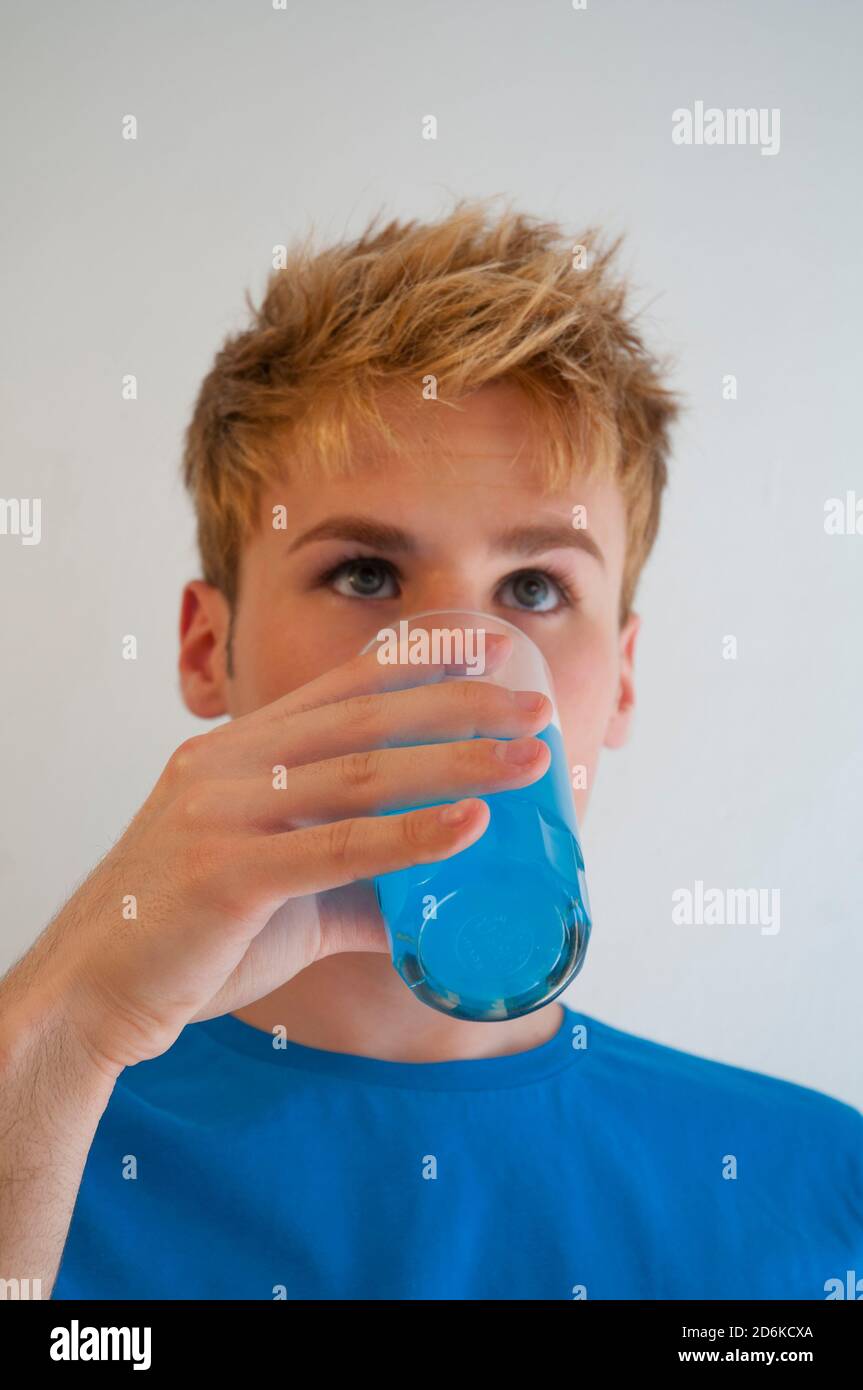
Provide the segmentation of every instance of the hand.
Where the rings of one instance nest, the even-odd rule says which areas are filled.
[[[35,977],[51,994],[89,1054],[110,1074],[167,1050],[188,1022],[231,1011],[266,995],[319,958],[337,951],[389,949],[368,879],[403,867],[445,859],[477,840],[488,824],[489,809],[478,795],[524,786],[544,775],[551,758],[546,744],[533,737],[551,718],[550,701],[537,693],[537,709],[524,708],[513,693],[488,681],[441,679],[458,668],[440,666],[404,667],[381,665],[373,648],[267,706],[188,740],[174,753],[147,801],[123,835],[33,947]],[[490,666],[507,654],[509,637],[489,633],[485,659]],[[525,745],[533,749],[535,758],[525,765],[504,761],[500,752]],[[297,911],[299,898],[323,892],[323,911]],[[399,807],[456,800],[456,805],[380,815]],[[285,787],[274,786],[274,768],[286,767]],[[128,921],[122,910],[134,897],[137,914]]]

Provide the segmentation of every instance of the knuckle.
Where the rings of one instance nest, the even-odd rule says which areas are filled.
[[[198,827],[209,821],[210,817],[202,787],[197,784],[182,790],[172,803],[171,810],[173,815],[184,829]]]
[[[406,814],[401,821],[401,837],[408,850],[417,853],[427,848],[429,839],[428,818],[426,814],[414,814]]]
[[[488,681],[464,681],[462,685],[462,702],[474,724],[477,725],[490,716],[494,717],[509,707],[508,691]]]
[[[377,724],[380,720],[385,699],[381,694],[364,693],[352,697],[348,704],[348,712],[354,726],[363,727],[369,724]]]
[[[290,726],[295,717],[316,709],[320,707],[320,700],[307,695],[303,695],[302,688],[280,698],[274,702],[267,716],[272,719],[274,725],[279,727]]]
[[[194,735],[185,740],[174,751],[169,759],[165,769],[165,780],[174,785],[184,782],[189,776],[193,775],[200,765],[205,735]]]
[[[497,773],[502,773],[506,770],[494,751],[497,745],[498,740],[488,737],[473,739],[470,748],[470,754],[474,772],[487,775],[490,767]]]
[[[347,867],[354,852],[356,841],[357,823],[350,819],[331,823],[328,829],[328,842],[327,847],[328,855],[335,864]]]
[[[371,785],[378,775],[380,758],[378,751],[374,749],[348,754],[342,761],[342,777],[347,786],[354,790],[361,790]]]

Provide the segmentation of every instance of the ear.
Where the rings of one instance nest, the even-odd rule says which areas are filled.
[[[215,718],[227,714],[227,687],[228,683],[226,653],[230,622],[230,607],[224,595],[213,586],[202,581],[192,581],[185,586],[181,602],[179,668],[181,692],[185,704],[191,713],[203,718]]]
[[[627,740],[635,702],[634,671],[635,645],[640,627],[640,617],[632,612],[620,630],[619,674],[615,705],[606,729],[604,745],[612,749],[622,747]]]

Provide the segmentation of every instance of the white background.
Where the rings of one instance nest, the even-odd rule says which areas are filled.
[[[243,290],[260,295],[274,247],[315,226],[322,241],[358,232],[381,204],[392,214],[438,216],[455,195],[505,193],[524,211],[628,234],[619,267],[632,276],[651,346],[675,354],[688,409],[679,430],[660,540],[642,584],[638,714],[631,746],[606,757],[583,832],[595,926],[586,968],[565,997],[576,1009],[656,1040],[863,1102],[861,1054],[861,537],[824,534],[824,501],[863,486],[860,446],[860,7],[852,0],[592,1],[579,13],[565,0],[389,0],[363,4],[211,0],[37,5],[7,0],[3,21],[3,302],[0,496],[43,498],[43,540],[37,547],[0,535],[2,705],[0,855],[3,968],[16,958],[131,818],[178,741],[202,727],[182,710],[175,675],[178,599],[182,581],[196,573],[191,510],[177,477],[181,438],[198,385],[225,333],[244,323]],[[772,158],[751,147],[673,145],[671,112],[701,100],[706,106],[781,109],[781,152]],[[673,926],[670,894],[699,880],[721,888],[780,888],[782,928]],[[139,401],[121,401],[120,378],[138,376]],[[739,400],[722,400],[723,374],[738,376]],[[121,659],[124,634],[138,636],[138,662]],[[139,120],[137,143],[120,139],[126,113]],[[722,660],[724,635],[738,637],[739,660]],[[438,140],[420,138],[427,113],[439,119]]]

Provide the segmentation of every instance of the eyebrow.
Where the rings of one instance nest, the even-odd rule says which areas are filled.
[[[562,523],[548,523],[515,527],[494,537],[494,545],[500,550],[523,555],[531,555],[556,548],[572,548],[581,549],[595,558],[602,567],[605,563],[603,554],[598,544],[586,530]]]
[[[331,539],[350,540],[378,549],[414,555],[420,550],[415,538],[401,527],[360,516],[344,515],[329,518],[304,532],[291,543],[287,553],[292,553],[312,542]],[[577,529],[563,523],[547,523],[513,527],[492,537],[490,547],[499,551],[527,556],[558,548],[572,548],[584,550],[604,566],[604,556],[596,541],[582,528]]]

